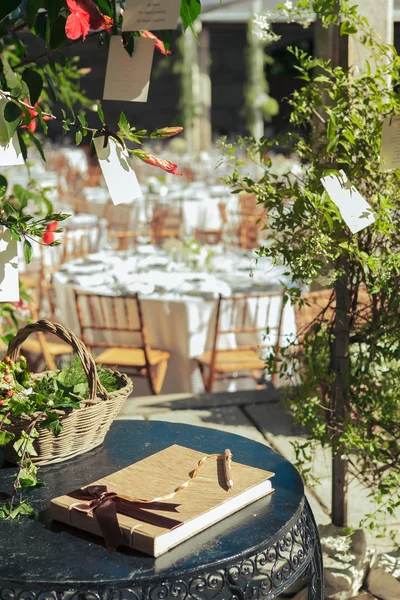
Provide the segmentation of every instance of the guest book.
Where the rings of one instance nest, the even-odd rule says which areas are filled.
[[[224,467],[224,455],[205,455],[198,451],[177,445],[173,445],[138,462],[84,487],[52,500],[51,504],[52,518],[97,535],[104,537],[108,550],[113,551],[118,545],[125,545],[153,556],[161,555],[173,547],[233,513],[273,491],[270,479],[274,474],[268,471],[240,464],[233,455],[230,470],[231,488],[227,485]]]

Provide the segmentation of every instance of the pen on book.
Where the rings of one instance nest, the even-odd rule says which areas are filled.
[[[231,451],[229,449],[225,449],[224,454],[224,469],[225,483],[230,490],[233,486],[233,482],[231,469],[232,455]]]

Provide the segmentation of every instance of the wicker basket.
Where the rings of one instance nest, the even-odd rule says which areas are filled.
[[[120,383],[120,388],[114,392],[108,393],[100,383],[97,375],[95,362],[84,344],[69,330],[58,324],[43,319],[21,328],[10,342],[7,354],[15,362],[18,358],[21,346],[30,334],[38,332],[45,332],[54,334],[73,347],[79,357],[89,385],[89,399],[82,401],[81,408],[73,410],[60,410],[63,430],[57,438],[50,430],[38,428],[40,435],[35,441],[34,446],[38,456],[30,458],[37,466],[57,463],[80,455],[102,444],[107,432],[133,387],[132,382],[126,375],[114,372]],[[27,428],[32,420],[41,417],[41,413],[36,413],[22,418],[12,423],[8,429],[18,437],[21,431]],[[17,459],[12,442],[5,449],[5,459],[15,463]],[[46,373],[41,373],[33,377],[41,377]]]

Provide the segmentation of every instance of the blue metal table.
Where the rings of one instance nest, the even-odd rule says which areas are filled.
[[[323,600],[322,558],[317,527],[305,496],[302,481],[293,466],[281,456],[263,445],[239,436],[201,427],[152,421],[130,421],[114,422],[103,446],[75,459],[41,469],[40,474],[47,486],[32,492],[31,502],[38,511],[37,518],[17,521],[0,521],[0,600],[180,600],[201,600],[206,597],[215,600],[268,600],[276,597],[297,579],[307,577],[309,582],[309,600]],[[129,549],[122,549],[109,556],[100,538],[52,521],[49,514],[50,499],[82,486],[127,466],[175,443],[207,453],[221,452],[229,446],[238,462],[273,471],[275,492],[243,509],[156,559]],[[8,489],[13,468],[2,468],[0,472],[0,491]]]

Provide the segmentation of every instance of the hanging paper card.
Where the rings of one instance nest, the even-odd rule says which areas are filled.
[[[400,168],[400,116],[394,116],[384,119],[382,126],[382,136],[380,158],[380,171],[386,171],[392,169]]]
[[[111,137],[108,140],[108,145],[104,148],[104,136],[93,139],[101,168],[112,200],[115,205],[123,203],[129,203],[142,196],[142,193],[136,175],[130,164],[129,156],[127,150],[122,148],[121,144]]]
[[[17,134],[15,132],[10,141],[8,138],[7,129],[3,114],[4,106],[8,101],[4,96],[0,96],[0,166],[11,166],[24,165],[24,161]]]
[[[131,57],[124,48],[120,36],[112,36],[110,42],[103,98],[106,100],[115,100],[139,102],[147,102],[148,93],[154,50],[154,40],[140,37],[135,37],[134,42],[134,50]]]
[[[18,260],[17,243],[16,241],[11,239],[11,234],[9,230],[6,229],[4,233],[0,233],[0,302],[13,302],[19,300]]]
[[[180,10],[181,0],[126,0],[122,27],[122,31],[157,30],[163,30],[176,29]]]
[[[371,207],[356,189],[348,180],[344,171],[340,171],[340,175],[332,174],[321,179],[322,184],[333,202],[338,206],[342,217],[350,229],[352,233],[356,233],[374,222],[375,218]]]

